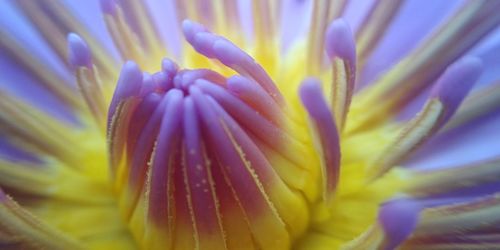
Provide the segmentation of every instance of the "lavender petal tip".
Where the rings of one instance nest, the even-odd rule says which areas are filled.
[[[354,37],[350,28],[347,22],[342,19],[336,19],[329,25],[326,32],[325,45],[327,53],[330,58],[338,57],[344,60],[351,61],[355,61],[356,57],[356,53]]]
[[[234,65],[239,64],[246,59],[250,59],[252,60],[254,59],[249,58],[247,54],[235,45],[229,41],[225,39],[220,39],[216,41],[215,42],[213,46],[214,52],[215,54],[223,64],[228,65]]]
[[[389,201],[383,204],[380,209],[378,217],[379,222],[383,229],[386,237],[385,245],[384,249],[389,250],[395,249],[398,246],[411,235],[418,223],[422,206],[418,201],[407,198],[402,198]]]
[[[463,58],[450,65],[437,81],[431,91],[431,98],[439,99],[445,106],[447,110],[447,119],[451,116],[472,88],[474,84],[478,79],[483,69],[483,64],[481,59],[472,56]]]
[[[185,37],[188,42],[192,43],[194,40],[195,35],[200,32],[206,32],[207,30],[204,26],[200,24],[195,22],[188,19],[187,19],[182,22],[182,29]]]
[[[162,71],[166,72],[166,73],[171,76],[176,74],[175,73],[178,71],[178,65],[173,61],[170,59],[166,58],[162,60],[162,64],[161,65]]]
[[[81,37],[74,33],[70,33],[67,37],[68,47],[68,60],[70,65],[75,68],[80,67],[91,67],[92,63],[92,58],[90,50],[86,43]]]
[[[117,83],[116,89],[109,106],[108,118],[108,122],[110,122],[111,118],[114,113],[119,102],[126,98],[137,95],[139,94],[143,80],[143,73],[135,62],[131,61],[127,61],[123,66]]]
[[[323,117],[323,113],[321,113],[324,109],[323,95],[319,79],[313,78],[308,78],[302,81],[299,91],[299,95],[302,102],[304,106],[307,110],[310,115],[315,119]]]

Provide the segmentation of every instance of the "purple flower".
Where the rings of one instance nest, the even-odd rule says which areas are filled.
[[[486,0],[456,2],[388,1],[249,1],[109,0],[77,2],[58,0],[0,2],[4,17],[0,18],[0,82],[5,82],[0,93],[0,248],[14,249],[420,249],[496,249],[500,243],[500,157],[497,115],[500,107],[498,14],[500,1]]]

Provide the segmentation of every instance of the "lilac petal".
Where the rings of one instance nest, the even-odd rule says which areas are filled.
[[[1,35],[11,40],[15,41],[16,45],[27,51],[34,59],[43,58],[44,69],[55,74],[66,82],[71,82],[72,75],[64,63],[53,50],[37,29],[37,28],[22,11],[22,10],[18,5],[17,1],[0,1],[0,8],[2,11],[2,15],[0,15],[0,27],[2,27]],[[2,53],[6,47],[2,45]]]
[[[370,10],[374,7],[372,6],[378,2],[376,1],[355,0],[351,0],[346,2],[347,3],[342,14],[342,18],[343,18],[351,25],[352,29],[356,32],[360,29],[362,24]]]
[[[42,163],[42,160],[36,155],[29,152],[27,152],[14,145],[5,138],[3,137],[4,136],[0,137],[0,159],[3,159],[14,162],[21,162],[38,163]]]
[[[397,15],[405,1],[387,2],[389,1],[375,1],[364,18],[363,22],[356,34],[358,45],[359,54],[358,55],[362,64],[364,64],[367,58],[378,44],[380,39],[383,38],[385,32]]]
[[[83,36],[85,34],[81,31],[89,32],[88,35],[91,36],[96,43],[95,45],[101,47],[97,50],[107,53],[106,57],[108,57],[113,64],[106,66],[113,68],[117,66],[118,59],[119,57],[116,48],[106,27],[104,19],[102,16],[102,7],[100,1],[61,1],[67,11],[64,15],[72,16],[76,22],[77,22],[82,26],[77,29],[71,28],[69,31],[78,33]],[[97,52],[95,47],[91,45],[93,52]],[[100,62],[95,61],[95,64],[101,66]],[[89,37],[84,37],[85,39],[89,39]],[[108,0],[106,1],[112,2],[112,0]]]
[[[500,168],[497,167],[500,163],[500,155],[498,157],[469,164],[461,164],[438,169],[421,170],[417,169],[412,170],[408,170],[411,176],[408,180],[405,188],[405,193],[420,197],[435,197],[433,198],[444,197],[471,196],[479,196],[490,193],[498,192],[500,189]]]
[[[385,245],[384,249],[389,250],[395,249],[411,235],[417,225],[420,216],[420,212],[422,208],[419,202],[415,201],[415,200],[403,198],[403,199],[392,200],[383,204],[379,211],[378,220],[384,231],[385,237]]]
[[[183,41],[181,28],[179,24],[180,14],[175,2],[177,1],[167,1],[149,0],[145,0],[145,2],[154,24],[157,24],[157,31],[158,35],[164,43],[167,50],[172,55],[179,60],[182,60],[182,45]]]
[[[81,37],[74,33],[70,33],[67,37],[68,45],[68,58],[70,65],[74,68],[81,67],[79,66],[85,67],[92,68],[92,58],[91,53],[87,44]]]
[[[444,25],[416,49],[411,52],[405,59],[396,64],[394,68],[377,80],[377,86],[373,86],[365,92],[372,95],[362,99],[362,105],[375,106],[379,107],[381,111],[367,113],[364,118],[360,118],[362,125],[353,130],[359,129],[364,126],[367,127],[377,125],[391,116],[379,117],[382,112],[392,113],[396,111],[400,110],[400,106],[408,104],[438,78],[446,68],[456,60],[497,26],[500,20],[497,15],[494,15],[494,10],[498,8],[500,2],[494,1],[466,1],[460,11],[459,11],[450,18],[445,24],[456,25],[456,29],[446,29],[449,25]],[[374,89],[382,90],[377,93]]]
[[[499,27],[484,39],[471,50],[468,54],[480,57],[484,63],[484,71],[478,83],[479,86],[485,86],[497,81],[500,77],[500,72],[498,69],[500,66],[500,59],[497,55],[500,53],[500,27]]]
[[[43,86],[40,81],[28,73],[21,67],[19,65],[15,65],[10,59],[2,56],[0,59],[0,87],[2,91],[18,98],[29,104],[37,107],[41,110],[49,114],[56,119],[67,123],[73,126],[80,126],[81,124],[74,112],[73,108],[66,102],[58,97],[61,97],[55,94],[51,91]],[[77,93],[72,92],[72,96]]]
[[[407,54],[430,34],[435,28],[458,9],[463,3],[459,1],[439,1],[425,2],[418,0],[409,0],[403,5],[399,13],[388,28],[384,37],[382,38],[365,65],[360,75],[360,87],[365,86],[376,78],[380,74],[386,71],[399,60]]]
[[[117,5],[118,4],[116,0],[100,0],[100,5],[101,9],[103,12],[104,13],[112,15],[115,15],[116,11]]]
[[[410,167],[420,169],[437,169],[457,165],[473,163],[487,159],[500,156],[500,141],[497,136],[500,125],[500,113],[498,110],[491,114],[461,128],[451,130],[446,132],[431,140],[404,165]]]
[[[281,41],[282,51],[287,52],[293,43],[301,38],[305,37],[308,32],[308,28],[310,24],[311,16],[311,10],[313,1],[304,1],[290,0],[282,1],[282,5],[280,16],[281,28],[280,26],[281,34]]]

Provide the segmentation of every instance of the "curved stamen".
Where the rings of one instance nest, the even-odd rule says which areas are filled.
[[[318,142],[317,148],[321,158],[323,183],[323,198],[325,202],[331,201],[336,189],[340,175],[340,152],[339,137],[334,119],[324,99],[319,81],[315,79],[308,79],[303,81],[299,91],[300,98],[312,121],[314,133]]]
[[[70,65],[76,72],[77,83],[80,91],[90,111],[97,123],[99,127],[101,127],[103,131],[105,130],[106,102],[102,90],[101,83],[97,74],[96,67],[93,65],[91,53],[86,42],[77,35],[73,33],[70,33],[67,38],[68,42],[68,60]]]
[[[185,141],[184,160],[185,164],[184,168],[190,201],[193,211],[193,218],[197,239],[200,245],[207,249],[227,249],[222,226],[221,215],[218,205],[217,197],[210,171],[202,144],[203,143],[196,108],[191,97],[186,97],[184,101],[183,111],[184,115],[184,137]]]
[[[290,243],[290,237],[285,225],[266,193],[262,189],[262,185],[257,177],[250,168],[250,165],[239,145],[237,145],[234,136],[228,129],[227,124],[221,120],[205,95],[197,87],[192,86],[189,91],[198,110],[202,121],[207,132],[209,143],[215,147],[213,149],[222,168],[224,175],[241,205],[244,212],[249,220],[251,230],[257,241],[262,248],[288,248]]]
[[[133,118],[138,118],[143,116],[147,116],[149,112],[154,109],[153,111],[145,122],[146,122],[141,129],[140,124],[132,125],[129,128],[129,135],[133,136],[127,142],[127,149],[131,151],[128,161],[128,175],[125,180],[118,180],[125,182],[129,189],[123,195],[121,202],[125,210],[124,212],[125,218],[130,218],[129,217],[136,206],[140,195],[145,189],[145,182],[147,181],[148,163],[154,149],[155,142],[164,112],[169,99],[166,94],[162,97],[158,96],[158,100],[152,100],[154,103],[149,103],[151,98],[156,99],[155,95],[151,94],[152,96],[143,100],[142,105],[137,108]],[[136,142],[134,144],[135,138],[137,138]],[[147,104],[153,104],[150,106]]]
[[[223,88],[219,86],[202,79],[196,80],[196,86],[200,88],[203,92],[208,94],[218,101],[233,117],[247,129],[252,132],[263,141],[267,143],[270,147],[274,148],[281,153],[294,162],[299,166],[303,166],[302,161],[304,160],[295,152],[304,152],[303,146],[297,140],[277,126],[267,120],[254,110],[239,99],[229,93]],[[284,148],[280,142],[284,141],[288,141],[287,148]]]
[[[174,226],[172,220],[173,211],[175,204],[173,197],[174,188],[173,177],[180,163],[179,159],[176,160],[179,148],[179,136],[178,131],[182,124],[182,111],[183,95],[181,90],[174,90],[169,91],[166,97],[168,103],[163,114],[155,148],[151,157],[152,161],[148,182],[149,182],[147,193],[148,205],[147,216],[149,222],[156,226],[165,239],[155,238],[151,241],[156,245],[162,242],[170,242],[174,240],[172,235]]]
[[[405,125],[399,137],[383,151],[379,158],[375,160],[369,170],[367,178],[371,181],[377,179],[404,159],[419,146],[429,139],[434,134],[442,128],[455,112],[458,107],[478,78],[482,69],[482,64],[479,59],[472,57],[467,57],[451,65],[436,83],[427,102],[419,114]]]
[[[329,57],[332,62],[333,69],[332,104],[335,116],[335,119],[341,131],[344,126],[353,93],[355,83],[356,67],[356,51],[354,38],[348,24],[342,19],[337,19],[331,23],[326,32],[326,36],[325,47]]]
[[[230,92],[238,97],[244,101],[254,109],[263,114],[266,118],[272,122],[277,125],[281,123],[280,115],[282,115],[280,107],[276,104],[270,95],[259,85],[248,78],[236,75],[228,78],[227,83],[227,87]]]
[[[224,38],[211,33],[202,26],[186,19],[183,23],[183,30],[186,38],[197,51],[209,58],[213,58],[218,60],[225,65],[233,69],[244,76],[250,77],[263,87],[276,102],[283,105],[283,98],[271,78],[259,64],[249,55],[228,40]]]
[[[239,147],[249,165],[249,167],[256,176],[259,177],[263,189],[268,195],[270,200],[287,226],[287,228],[293,236],[299,236],[305,230],[306,224],[304,223],[307,219],[307,206],[304,202],[300,194],[291,190],[277,174],[262,151],[237,123],[213,98],[208,97],[209,102],[212,104],[218,115],[220,115],[232,136],[234,141]]]
[[[143,79],[143,74],[139,68],[137,64],[132,61],[127,61],[123,67],[118,80],[116,88],[109,106],[108,115],[108,123],[109,125],[114,115],[116,110],[120,103],[131,97],[136,96],[140,91]]]
[[[123,67],[117,85],[116,89],[109,106],[108,115],[108,120],[107,135],[109,144],[108,148],[109,148],[111,171],[112,176],[115,176],[119,171],[119,165],[123,152],[126,139],[126,135],[131,117],[133,112],[140,101],[139,95],[143,78],[143,74],[134,62],[128,61]]]

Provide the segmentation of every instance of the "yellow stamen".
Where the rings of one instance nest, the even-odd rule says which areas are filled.
[[[47,225],[40,221],[27,211],[21,207],[9,197],[7,196],[0,190],[0,235],[5,236],[10,239],[13,239],[11,243],[14,246],[19,249],[40,247],[50,249],[83,249],[82,245],[74,239],[48,225]]]
[[[101,86],[102,84],[97,74],[97,69],[93,64],[92,68],[83,67],[79,67],[76,71],[77,84],[82,95],[88,107],[98,126],[101,127],[103,133],[105,132],[106,126],[106,119],[107,107],[106,102]]]
[[[368,179],[373,180],[378,178],[397,164],[404,158],[437,129],[439,120],[444,111],[443,103],[436,99],[431,99],[426,105],[421,112],[415,118],[408,122],[396,141],[388,146],[377,160],[375,160],[368,171]]]

